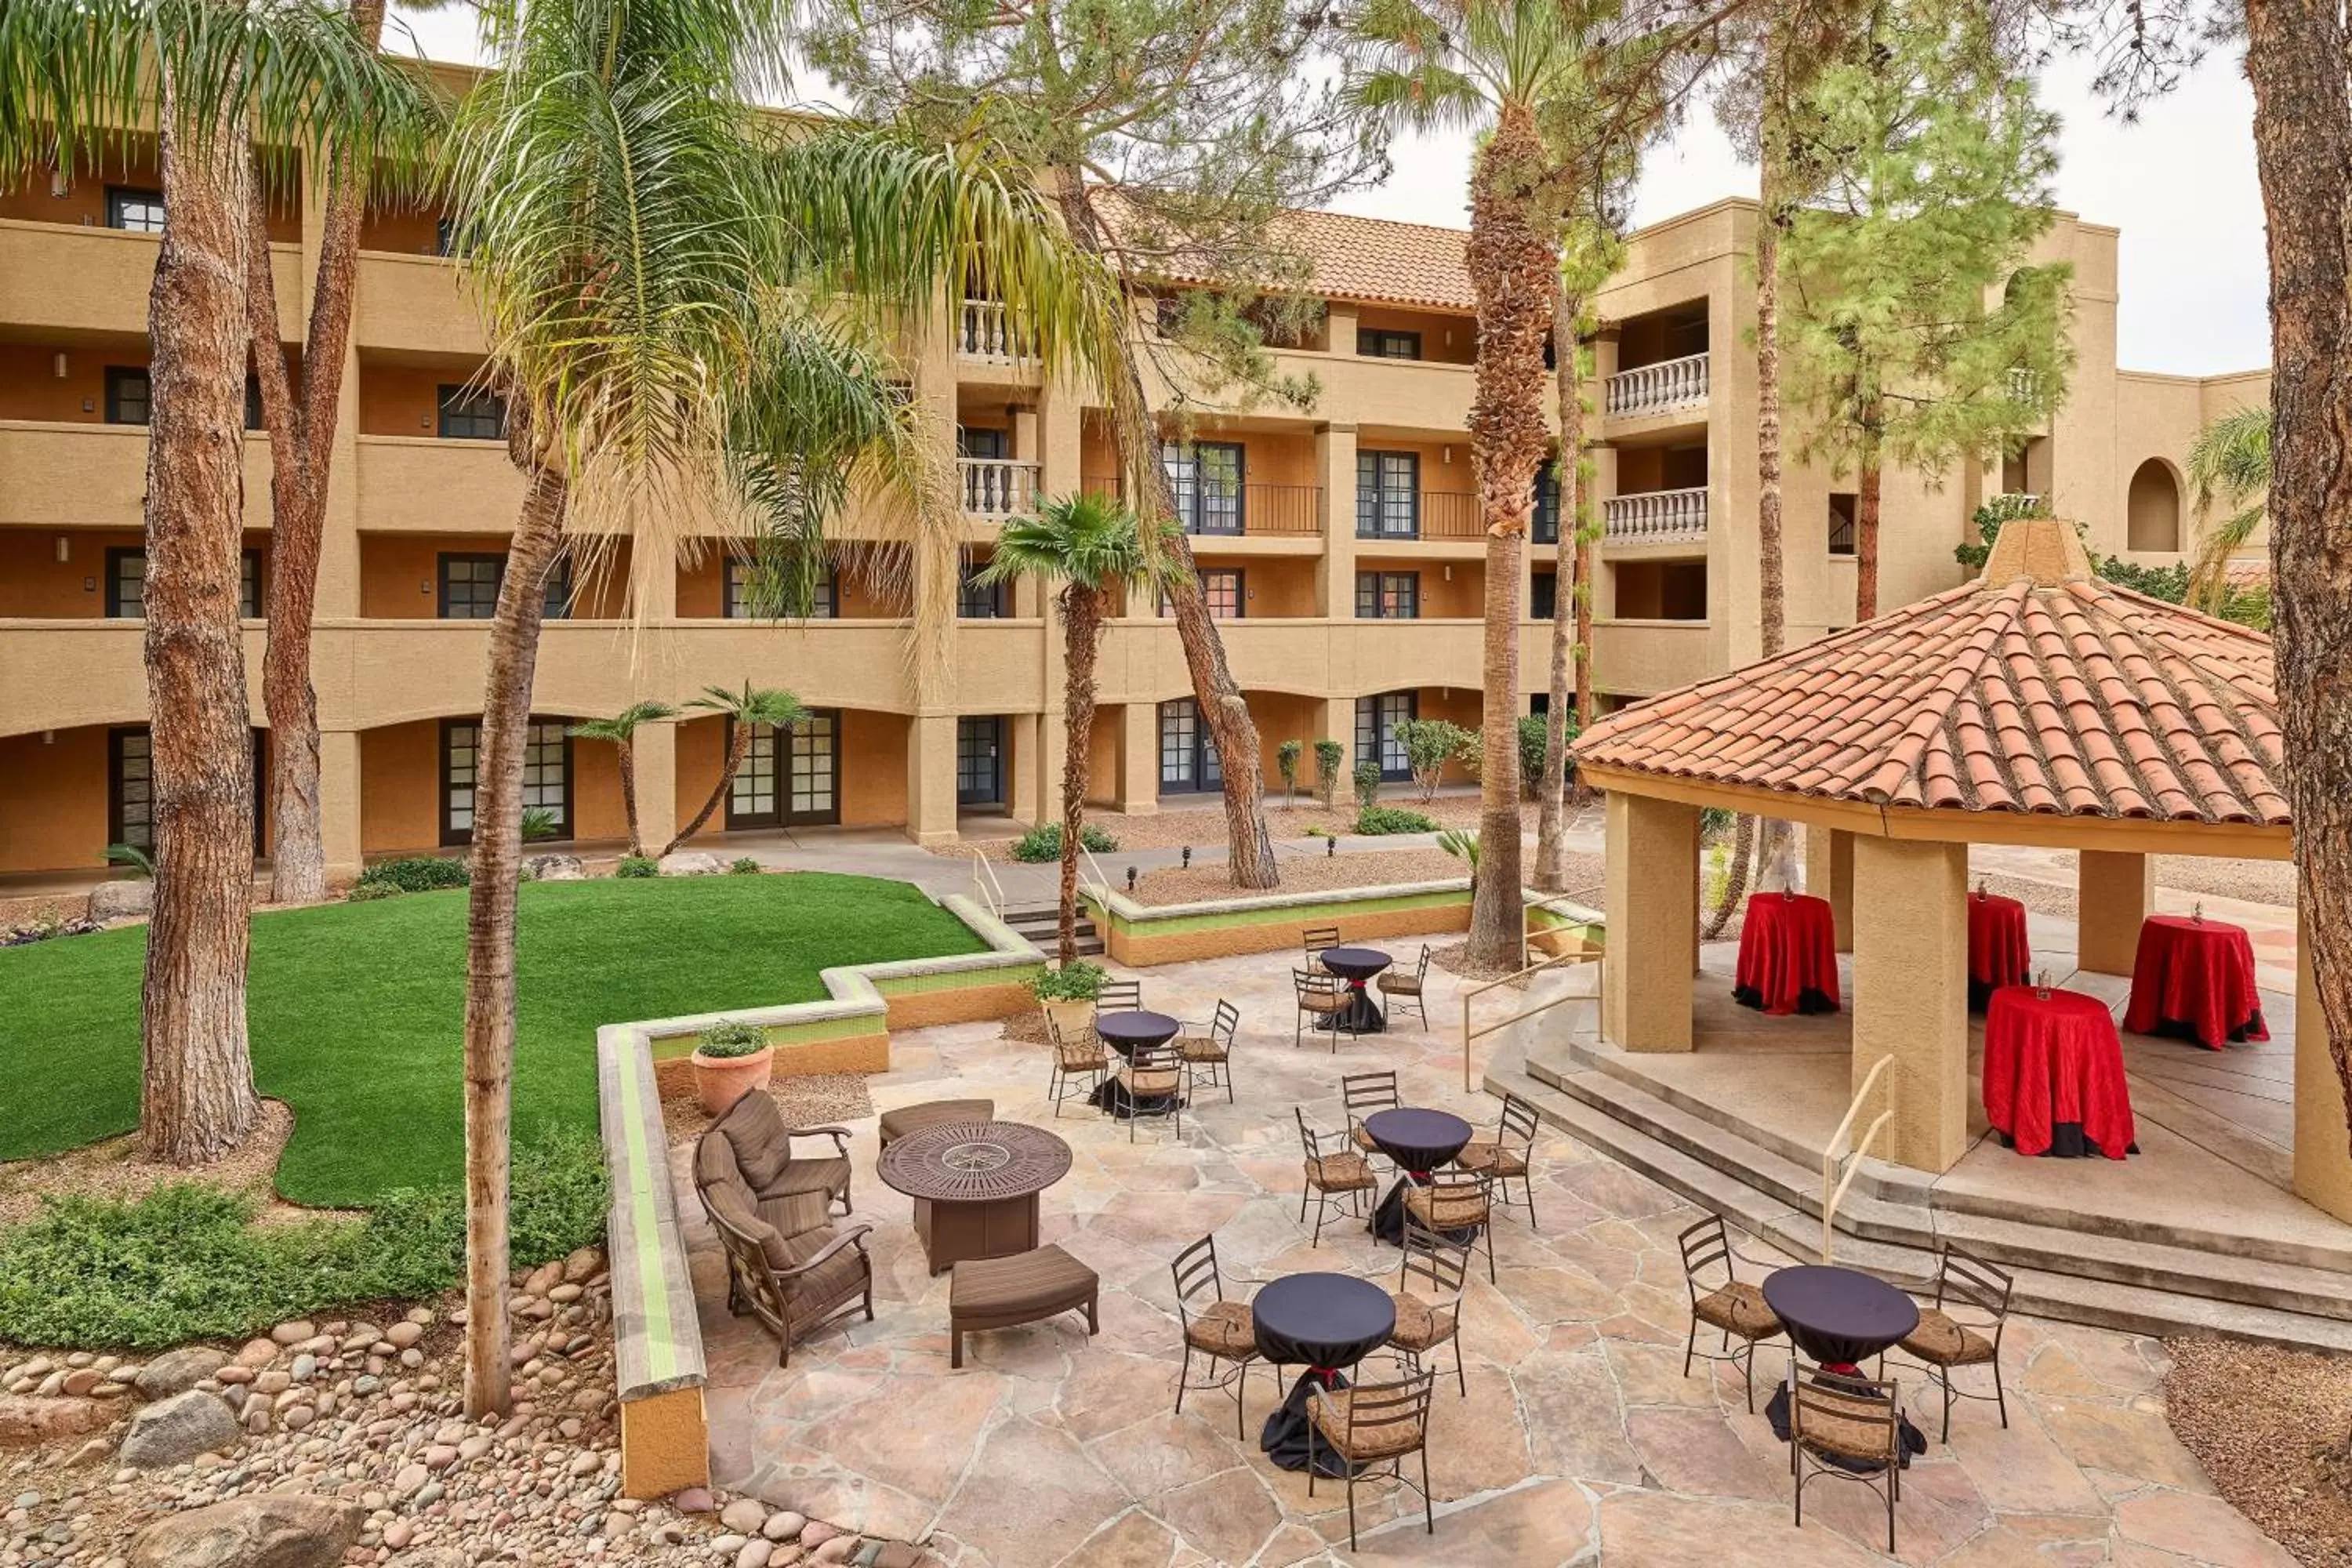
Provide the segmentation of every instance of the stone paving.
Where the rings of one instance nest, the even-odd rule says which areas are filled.
[[[1423,1534],[1419,1500],[1390,1481],[1358,1486],[1362,1550],[1349,1553],[1340,1489],[1273,1468],[1256,1448],[1256,1429],[1281,1393],[1262,1367],[1251,1380],[1243,1442],[1225,1394],[1192,1394],[1172,1413],[1179,1342],[1169,1264],[1180,1247],[1213,1232],[1234,1294],[1295,1270],[1343,1269],[1394,1284],[1396,1255],[1343,1219],[1312,1249],[1297,1212],[1302,1171],[1293,1105],[1320,1129],[1339,1127],[1341,1074],[1395,1067],[1407,1102],[1447,1107],[1491,1125],[1497,1102],[1462,1091],[1459,980],[1433,969],[1434,1032],[1409,1020],[1381,1037],[1293,1047],[1286,953],[1157,968],[1141,973],[1147,1005],[1198,1019],[1223,995],[1243,1009],[1235,1102],[1206,1090],[1177,1137],[1160,1121],[1129,1131],[1076,1103],[1051,1117],[1044,1047],[1003,1040],[998,1024],[952,1026],[896,1036],[892,1071],[870,1080],[879,1108],[950,1096],[993,1096],[999,1117],[1050,1125],[1073,1145],[1072,1173],[1044,1194],[1044,1231],[1101,1274],[1101,1334],[1089,1341],[1077,1316],[972,1338],[962,1372],[948,1370],[945,1277],[929,1278],[904,1200],[875,1178],[876,1123],[854,1124],[856,1216],[874,1225],[877,1321],[820,1331],[778,1370],[775,1342],[752,1321],[726,1315],[720,1258],[677,1158],[706,1336],[716,1481],[847,1527],[922,1542],[955,1568],[1384,1563],[1426,1564],[1853,1565],[1887,1562],[1876,1500],[1852,1483],[1814,1481],[1801,1533],[1790,1525],[1787,1456],[1728,1366],[1681,1373],[1688,1307],[1673,1239],[1699,1212],[1606,1157],[1557,1137],[1539,1144],[1538,1235],[1513,1214],[1497,1229],[1499,1286],[1475,1273],[1464,1311],[1469,1396],[1441,1382],[1432,1415],[1431,1471],[1439,1506],[1434,1538]],[[1990,1405],[1961,1405],[1949,1445],[1936,1442],[1935,1399],[1912,1370],[1891,1363],[1932,1446],[1905,1476],[1896,1561],[1978,1568],[2007,1565],[2284,1568],[2294,1561],[2221,1500],[2164,1422],[2160,1343],[2074,1326],[2013,1319],[2005,1347],[2011,1426],[2003,1432]],[[1747,1239],[1748,1279],[1786,1260]],[[1785,1342],[1758,1359],[1766,1381],[1785,1366]],[[1499,1015],[1523,999],[1504,991],[1483,999]]]

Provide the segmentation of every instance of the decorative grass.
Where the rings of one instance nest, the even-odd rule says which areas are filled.
[[[956,919],[905,882],[816,873],[776,876],[532,883],[520,889],[514,1125],[519,1144],[547,1130],[596,1130],[594,1029],[605,1023],[821,999],[820,970],[830,966],[979,952],[983,944]],[[394,1189],[451,1186],[462,1179],[461,1074],[466,889],[258,915],[254,919],[247,1016],[259,1090],[292,1105],[297,1126],[277,1173],[280,1194],[305,1205],[367,1206]],[[142,927],[0,950],[0,1161],[57,1152],[135,1128],[140,1066],[140,990],[146,931]]]

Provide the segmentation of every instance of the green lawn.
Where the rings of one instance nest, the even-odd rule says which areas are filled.
[[[817,873],[790,875],[538,883],[520,889],[515,1128],[520,1138],[548,1122],[595,1128],[594,1030],[600,1024],[819,999],[824,966],[979,952],[982,943],[908,883]],[[250,1039],[259,1089],[293,1106],[298,1125],[277,1173],[281,1194],[307,1205],[364,1205],[393,1186],[455,1184],[462,1177],[461,1045],[465,889],[261,915],[254,919],[249,998]],[[134,1129],[137,1109],[143,926],[0,951],[0,1161],[49,1153]]]

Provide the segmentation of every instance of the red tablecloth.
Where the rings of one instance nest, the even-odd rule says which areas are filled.
[[[1968,969],[1972,990],[2028,983],[2031,978],[2032,955],[2028,939],[2025,907],[2017,899],[1974,892],[1967,900],[1968,940]]]
[[[1989,1005],[1984,1031],[1982,1097],[1989,1122],[2011,1139],[2020,1154],[2037,1155],[2050,1150],[2061,1128],[2079,1127],[2080,1136],[2109,1158],[2121,1160],[2135,1142],[2135,1130],[2117,1031],[2106,1005],[2093,995],[2056,989],[2044,1000],[2032,987],[2012,985],[1996,989]]]
[[[1747,903],[1736,971],[1734,999],[1773,1015],[1839,1011],[1841,1002],[1832,910],[1825,899],[1806,895],[1759,893]]]
[[[2270,1037],[2261,1014],[2251,942],[2244,929],[2227,922],[2158,914],[2147,918],[2141,927],[2134,967],[2132,994],[2123,1026],[2137,1033],[2176,1033],[2217,1049],[2231,1040],[2267,1040]]]

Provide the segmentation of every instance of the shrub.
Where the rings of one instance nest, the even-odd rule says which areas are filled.
[[[1517,737],[1523,787],[1529,799],[1539,795],[1545,770],[1545,754],[1548,748],[1548,719],[1542,715],[1527,715],[1517,721]],[[1581,731],[1577,715],[1571,712],[1565,717],[1564,740],[1571,743]],[[1572,754],[1563,757],[1563,783],[1573,784],[1575,763]]]
[[[755,858],[749,857],[741,857],[732,861],[729,868],[729,875],[761,875],[764,868]]]
[[[106,864],[130,866],[138,877],[152,879],[154,875],[154,866],[149,852],[136,846],[125,843],[109,844],[103,853],[102,858]]]
[[[525,808],[520,817],[520,837],[527,842],[556,838],[562,831],[558,817],[552,809],[541,806]]]
[[[1380,836],[1434,832],[1438,826],[1433,820],[1422,813],[1400,807],[1370,805],[1360,811],[1354,828],[1356,834],[1363,836]]]
[[[69,1195],[46,1198],[37,1216],[0,1233],[0,1340],[25,1344],[159,1350],[196,1339],[237,1339],[339,1305],[432,1295],[462,1279],[465,1226],[463,1193],[457,1187],[394,1192],[362,1219],[320,1216],[286,1223],[254,1224],[259,1200],[197,1182],[163,1186],[134,1203]],[[516,1268],[532,1267],[602,1239],[608,1194],[598,1142],[585,1131],[550,1130],[518,1150],[512,1171],[509,1252]]]
[[[1031,993],[1041,1003],[1051,1001],[1095,1000],[1107,976],[1101,965],[1080,960],[1044,973],[1028,983]]]
[[[466,886],[469,883],[469,872],[465,859],[433,857],[412,857],[379,862],[364,868],[358,879],[359,883],[387,885],[401,892],[414,892]]]
[[[644,856],[625,856],[619,860],[614,875],[620,878],[651,878],[658,876],[658,862],[655,858]]]
[[[1355,795],[1360,808],[1370,809],[1376,805],[1381,781],[1381,769],[1377,762],[1366,761],[1357,764],[1352,776]]]
[[[1448,763],[1457,763],[1475,772],[1481,738],[1477,733],[1443,720],[1409,720],[1395,724],[1391,733],[1403,750],[1421,799],[1425,803],[1433,798]]]
[[[1016,841],[1011,852],[1015,860],[1030,863],[1058,861],[1062,853],[1062,830],[1060,823],[1048,823],[1035,827]],[[1097,854],[1112,852],[1118,848],[1118,841],[1105,830],[1091,823],[1081,825],[1080,842],[1083,847]]]
[[[1344,768],[1346,750],[1341,742],[1327,739],[1320,739],[1314,742],[1317,790],[1326,809],[1335,808],[1338,790]]]
[[[1477,830],[1453,828],[1441,831],[1438,837],[1438,846],[1450,855],[1467,862],[1474,878],[1478,868],[1480,849],[1480,837]]]
[[[1280,742],[1276,750],[1277,771],[1284,783],[1286,801],[1295,795],[1297,772],[1304,748],[1302,742],[1295,739]]]
[[[725,1020],[701,1030],[698,1037],[697,1047],[698,1054],[713,1058],[729,1059],[751,1056],[769,1045],[765,1029],[761,1026],[739,1020]]]
[[[362,880],[355,883],[346,894],[346,901],[360,902],[375,900],[401,896],[404,889],[389,882],[372,882]]]

